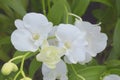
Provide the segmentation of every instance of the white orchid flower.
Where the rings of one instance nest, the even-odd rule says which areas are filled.
[[[86,37],[85,37],[88,43],[88,45],[86,47],[86,54],[88,54],[93,57],[94,57],[98,54],[96,53],[99,53],[104,50],[107,44],[107,35],[105,33],[99,32],[101,31],[101,27],[100,26],[96,24],[97,25],[94,25],[88,22],[79,20],[76,19],[75,26],[78,28],[80,28],[78,29],[86,32]]]
[[[105,80],[120,80],[120,76],[115,74],[111,74],[106,76],[102,79]]]
[[[85,55],[85,59],[83,60],[79,60],[79,63],[83,65],[86,63],[90,62],[92,60],[92,56],[90,56],[90,55],[85,53],[84,57]],[[65,62],[69,64],[72,64],[72,62],[68,59],[69,58],[65,56],[64,59]]]
[[[52,27],[52,29],[48,35],[48,40],[49,44],[54,46],[58,46],[58,41],[55,36],[55,33],[57,29],[57,26],[53,26],[55,27]]]
[[[35,52],[41,45],[43,41],[43,40],[47,39],[48,34],[50,31],[52,27],[52,23],[50,22],[48,22],[47,18],[43,15],[39,13],[30,13],[26,14],[23,18],[23,20],[21,20],[17,19],[15,22],[15,26],[18,28],[12,33],[11,38],[12,43],[17,50],[22,51],[30,51]]]
[[[36,57],[37,60],[43,62],[43,64],[52,69],[54,69],[55,68],[57,63],[61,60],[61,58],[64,54],[64,49],[53,46],[49,46],[48,42],[46,41],[44,41],[42,47],[41,46],[41,51]]]
[[[62,60],[58,63],[57,64],[55,69],[51,69],[47,67],[47,66],[43,64],[42,67],[43,80],[57,80],[55,79],[64,80],[68,80],[67,73],[68,72],[67,69],[66,65]]]
[[[68,24],[60,24],[60,26],[59,24],[56,32],[56,36],[59,42],[60,46],[65,48],[66,49],[66,53],[65,54],[69,61],[72,63],[76,64],[77,62],[84,61],[86,56],[85,53],[86,49],[85,51],[85,47],[87,44],[85,37],[86,33],[85,35],[85,32],[81,31],[76,27],[72,25]]]

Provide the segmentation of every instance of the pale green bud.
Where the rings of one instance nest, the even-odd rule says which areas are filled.
[[[13,70],[11,71],[15,72],[18,71],[18,68],[16,64],[12,63],[13,65]]]
[[[33,80],[31,78],[27,77],[23,78],[19,80]]]
[[[3,75],[9,75],[12,71],[15,72],[18,70],[18,66],[17,68],[16,64],[9,62],[7,63],[5,63],[2,68],[1,71]]]

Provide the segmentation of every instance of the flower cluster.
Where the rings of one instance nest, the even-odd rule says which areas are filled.
[[[74,24],[61,24],[54,26],[53,27],[53,23],[48,21],[48,19],[43,15],[39,13],[27,13],[23,18],[23,20],[19,20],[19,19],[15,21],[15,26],[18,28],[12,33],[11,38],[12,43],[17,50],[22,51],[28,51],[35,52],[39,50],[39,52],[36,57],[37,60],[43,62],[42,68],[43,78],[45,80],[54,80],[58,79],[63,80],[68,80],[67,73],[67,68],[65,63],[72,64],[81,63],[79,64],[84,64],[89,62],[93,59],[91,58],[94,57],[99,53],[104,50],[107,44],[107,35],[101,32],[101,28],[98,24],[94,24],[94,25],[88,22],[80,20],[81,19],[76,19]]]

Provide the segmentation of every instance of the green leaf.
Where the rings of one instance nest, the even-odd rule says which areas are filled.
[[[80,71],[79,70],[79,74],[80,74],[84,77],[85,77],[86,80],[99,80],[102,74],[106,69],[106,67],[104,66],[91,66],[93,67],[89,67],[84,69]]]
[[[106,69],[106,67],[104,66],[90,66],[92,67],[87,67],[83,69],[78,68],[80,69],[76,69],[76,70],[78,74],[79,75],[80,75],[86,79],[84,80],[100,80],[100,78],[102,74]],[[69,80],[82,80],[77,76],[75,75],[74,71],[70,73],[72,75],[69,75]]]
[[[42,11],[43,7],[42,9],[42,0],[36,0],[38,1],[34,0],[30,0],[32,6],[31,9],[32,11],[37,12]],[[46,0],[45,1],[46,3]],[[45,4],[45,6],[46,6],[46,5]]]
[[[29,69],[29,76],[33,78],[33,77],[35,73],[40,67],[42,65],[40,61],[39,63],[36,59],[37,58],[34,58],[31,63]]]
[[[19,0],[17,1],[21,2],[25,9],[27,9],[28,4],[28,0]]]
[[[16,51],[13,57],[21,56],[29,52],[26,52]],[[37,52],[33,53],[34,52],[30,52],[30,54],[25,58],[27,59],[35,55],[36,55]],[[19,60],[16,60],[13,62],[17,64],[21,62],[21,59],[17,59]]]
[[[119,18],[116,24],[115,30],[114,30],[113,43],[113,48],[111,53],[109,57],[109,59],[116,59],[120,58],[120,20]]]
[[[64,11],[66,11],[65,8],[66,6],[70,12],[70,8],[66,0],[53,0],[53,5],[48,14],[48,19],[54,23],[55,25],[60,23],[61,21],[62,23],[62,19],[63,19],[65,14],[68,14]]]
[[[7,20],[8,22],[9,18],[3,14],[0,14],[0,22]]]
[[[0,78],[1,80],[5,80],[5,78],[1,72],[0,70]]]
[[[3,62],[7,62],[10,58],[7,54],[8,53],[6,53],[2,50],[0,48],[0,60],[5,61]]]
[[[106,62],[105,63],[108,68],[112,68],[119,67],[120,65],[120,60],[110,60]]]
[[[21,2],[20,2],[16,0],[4,0],[0,1],[0,3],[1,3],[10,7],[11,8],[21,16],[25,15],[26,12]]]
[[[13,12],[8,6],[6,3],[7,2],[1,2],[2,1],[6,1],[4,0],[0,0],[0,10],[1,8],[9,17],[13,18]]]
[[[120,17],[120,0],[116,0],[116,4],[118,17]]]
[[[5,44],[11,43],[10,42],[10,37],[8,36],[4,37],[1,38],[0,36],[0,45]]]
[[[25,15],[26,12],[24,8],[21,3],[16,0],[8,0],[9,4],[8,5],[12,8],[19,14],[22,16]]]
[[[89,4],[90,4],[90,0],[73,0],[72,10],[73,12],[74,13],[80,16],[82,16],[85,12],[86,11]]]
[[[3,38],[5,37],[2,37],[7,35],[7,37],[9,33],[10,35],[13,30],[14,30],[14,26],[13,28],[14,24],[13,19],[14,21],[13,16],[14,16],[11,12],[10,14],[9,11],[5,9],[5,13],[6,12],[5,14],[3,13],[0,14],[0,27],[1,25],[0,30],[0,34],[3,36],[0,36],[1,39],[1,37]],[[9,7],[7,5],[6,7],[9,9]],[[4,8],[4,7],[5,6],[1,7]],[[9,15],[6,14],[8,14],[9,12]],[[10,9],[10,11],[11,11],[11,10]],[[10,17],[9,18],[9,16],[10,16]]]
[[[117,74],[120,75],[120,69],[111,69],[110,68],[109,73],[113,74]]]
[[[98,2],[104,4],[108,6],[112,6],[111,0],[90,0],[93,2]]]

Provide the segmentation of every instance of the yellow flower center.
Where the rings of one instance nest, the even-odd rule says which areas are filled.
[[[33,34],[33,39],[36,40],[38,40],[40,37],[40,35],[36,33]]]
[[[65,42],[64,44],[67,49],[71,48],[71,46],[70,42]]]

